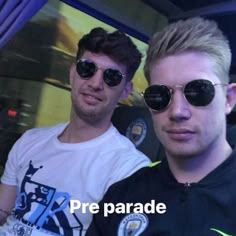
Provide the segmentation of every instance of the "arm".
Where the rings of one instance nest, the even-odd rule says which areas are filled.
[[[16,186],[7,185],[2,183],[0,185],[0,225],[1,225],[6,222],[5,221],[8,215],[10,214],[14,207],[16,199]]]

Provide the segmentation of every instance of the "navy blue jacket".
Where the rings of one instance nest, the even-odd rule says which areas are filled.
[[[92,224],[87,232],[86,236],[184,236],[236,236],[236,148],[228,159],[197,183],[186,184],[178,183],[170,171],[166,159],[159,164],[153,167],[144,168],[138,171],[131,176],[111,186],[101,202],[99,213],[95,214]],[[142,203],[142,205],[150,202],[154,199],[156,204],[163,203],[166,205],[166,212],[162,214],[157,213],[130,213],[125,214],[119,213],[108,214],[108,217],[104,217],[104,204],[113,203],[114,206],[129,203]]]

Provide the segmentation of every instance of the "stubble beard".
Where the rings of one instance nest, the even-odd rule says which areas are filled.
[[[103,116],[103,112],[99,111],[98,111],[95,109],[90,109],[82,108],[84,107],[80,105],[82,104],[76,104],[72,99],[72,108],[75,116],[79,117],[80,119],[92,124],[100,121],[104,115]]]

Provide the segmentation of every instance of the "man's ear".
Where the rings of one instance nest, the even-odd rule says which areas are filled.
[[[76,67],[75,63],[72,63],[71,67],[70,68],[69,75],[69,79],[70,85],[72,85],[73,79],[75,76],[76,71]]]
[[[123,100],[127,98],[133,89],[133,83],[130,81],[128,81],[125,85],[124,89],[120,97],[120,100]]]
[[[229,114],[232,110],[234,107],[236,103],[236,83],[233,83],[229,84],[229,85],[227,89],[226,96],[226,101],[225,110],[226,114]]]

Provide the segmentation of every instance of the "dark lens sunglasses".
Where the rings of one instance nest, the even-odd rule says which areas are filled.
[[[112,87],[116,86],[120,84],[124,76],[119,70],[110,68],[104,69],[100,68],[92,61],[85,59],[81,59],[77,61],[77,63],[76,68],[78,73],[82,79],[88,80],[93,76],[94,76],[98,69],[102,69],[103,71],[103,79],[106,84],[110,87]]]
[[[174,86],[182,89],[184,96],[189,103],[190,104],[197,107],[202,107],[206,106],[211,103],[215,95],[215,86],[219,85],[226,86],[228,85],[220,83],[214,84],[210,81],[202,79],[198,79],[200,80],[195,80],[191,81],[185,85],[176,85]],[[165,85],[152,85],[147,88],[146,89],[143,94],[146,105],[153,110],[159,112],[166,110],[171,103],[174,91],[173,88],[171,88]]]

